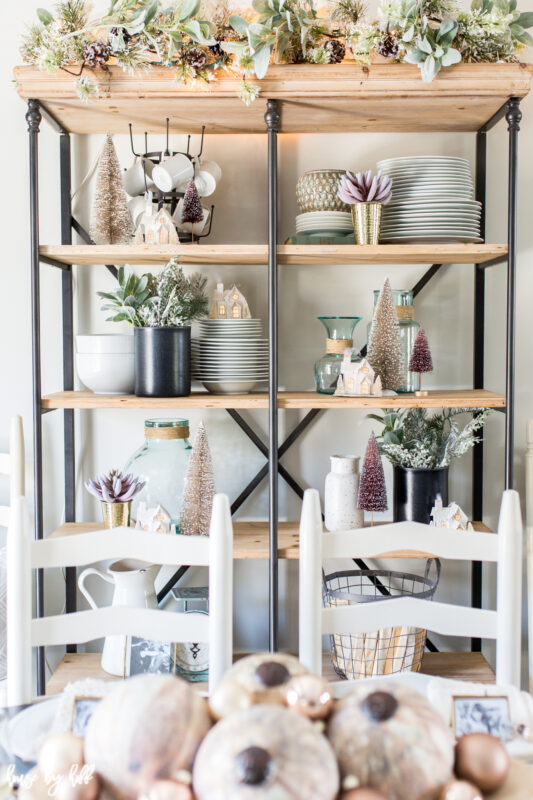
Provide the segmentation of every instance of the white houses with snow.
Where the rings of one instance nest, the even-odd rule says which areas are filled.
[[[353,348],[345,349],[340,373],[337,384],[335,395],[346,396],[382,396],[382,386],[380,377],[375,375],[375,371],[365,357],[359,361],[352,361]]]
[[[443,528],[466,531],[472,531],[473,527],[464,511],[454,501],[444,508],[442,499],[439,494],[435,500],[435,504],[431,511],[431,520],[429,524],[436,527]]]

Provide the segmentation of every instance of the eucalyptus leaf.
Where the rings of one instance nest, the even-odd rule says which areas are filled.
[[[52,23],[54,18],[52,14],[47,10],[43,8],[38,8],[36,13],[38,17],[41,22],[45,27]]]
[[[440,68],[439,62],[430,54],[426,59],[421,66],[421,75],[424,82],[431,82],[438,72]]]
[[[429,41],[428,40],[427,36],[425,36],[419,41],[418,46],[419,50],[420,50],[424,53],[428,54],[432,54],[433,50],[431,45]]]
[[[158,10],[159,4],[159,0],[155,0],[147,9],[144,16],[144,21],[145,25],[148,25],[150,21],[154,18]]]
[[[233,29],[238,33],[247,37],[249,24],[245,19],[238,15],[233,15],[233,14],[229,16],[229,22]]]
[[[219,44],[225,52],[233,54],[240,56],[244,54],[244,53],[249,47],[247,42],[227,42],[223,41]]]
[[[181,23],[195,16],[198,12],[201,4],[201,0],[183,0],[176,14],[176,20]]]
[[[460,62],[462,57],[460,52],[454,48],[449,48],[441,58],[441,62],[442,66],[446,67]]]
[[[517,20],[517,24],[524,28],[528,28],[533,26],[533,12],[522,12],[519,16]]]
[[[417,48],[413,48],[407,52],[404,61],[408,63],[415,64],[419,64],[426,59],[427,55]]]
[[[412,25],[404,31],[402,35],[402,39],[404,42],[408,42],[412,41],[413,37],[414,37],[415,31],[414,25]]]
[[[257,49],[254,55],[254,67],[255,73],[258,79],[262,79],[267,72],[270,60],[271,48],[265,45]]]
[[[529,46],[533,46],[533,37],[529,33],[519,26],[514,25],[510,27],[514,38],[521,43]]]

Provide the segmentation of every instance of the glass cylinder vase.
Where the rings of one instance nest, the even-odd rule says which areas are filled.
[[[345,349],[353,347],[353,332],[356,325],[363,318],[351,316],[321,316],[317,318],[322,322],[327,331],[326,352],[322,357],[315,362],[315,380],[317,393],[334,394],[336,388]],[[361,360],[360,355],[353,353],[352,362]]]
[[[181,512],[184,481],[190,454],[192,448],[189,442],[189,422],[184,419],[147,419],[145,423],[145,441],[128,460],[124,469],[125,473],[132,473],[146,483],[145,488],[133,499],[132,516],[136,521],[139,504],[144,501],[147,508],[155,508],[160,505],[170,517],[168,525],[176,524],[176,532],[179,533],[179,521]]]
[[[408,367],[415,339],[421,325],[414,318],[413,294],[412,290],[401,289],[392,291],[393,297],[396,308],[400,329],[400,334],[402,349],[404,379],[401,386],[395,390],[401,393],[411,393],[420,390],[420,374],[409,371]],[[374,290],[374,309],[378,301],[381,290]],[[367,325],[367,340],[370,341],[372,322]]]

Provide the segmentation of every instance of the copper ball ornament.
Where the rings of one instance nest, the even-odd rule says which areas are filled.
[[[439,796],[439,800],[483,800],[483,798],[480,790],[470,782],[463,780],[453,780],[446,785]]]
[[[328,717],[333,707],[334,700],[327,681],[317,675],[309,674],[294,677],[287,683],[285,697],[286,704],[290,709],[302,714],[312,720],[321,719]]]
[[[100,790],[98,777],[87,767],[83,767],[77,774],[65,774],[60,778],[55,787],[55,795],[56,800],[97,800]],[[88,770],[84,775],[82,770]]]
[[[359,787],[343,792],[340,796],[340,800],[387,800],[387,798],[380,792],[370,787]]]
[[[70,771],[71,767],[74,765],[82,766],[84,762],[83,749],[83,740],[69,732],[62,732],[47,736],[43,743],[39,752],[38,761],[38,767],[43,775],[63,775]]]
[[[455,755],[455,773],[458,778],[469,781],[479,788],[483,794],[497,791],[504,783],[508,775],[510,767],[510,758],[503,744],[497,739],[489,734],[483,733],[470,733],[460,738],[456,744]]]
[[[253,703],[253,696],[245,688],[235,681],[221,681],[214,690],[208,701],[208,705],[211,716],[217,721],[233,713],[237,713],[250,707]]]
[[[183,783],[175,782],[171,780],[159,780],[153,783],[147,795],[147,800],[193,800],[193,795],[191,788]]]

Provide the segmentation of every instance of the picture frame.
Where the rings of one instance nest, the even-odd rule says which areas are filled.
[[[59,704],[53,720],[51,729],[51,733],[66,732],[71,732],[83,738],[89,720],[98,703],[112,688],[113,682],[100,679],[87,678],[69,683],[62,692]]]
[[[513,738],[514,728],[511,719],[509,700],[508,696],[452,695],[452,727],[455,737],[459,738],[470,733],[487,733],[503,741],[508,741]]]
[[[129,644],[129,676],[148,673],[157,674],[175,674],[176,660],[176,644],[169,642],[163,642],[151,640],[140,637],[131,637]]]
[[[70,730],[74,735],[80,738],[84,738],[88,723],[93,713],[101,698],[93,696],[75,696],[72,706],[72,716]]]

